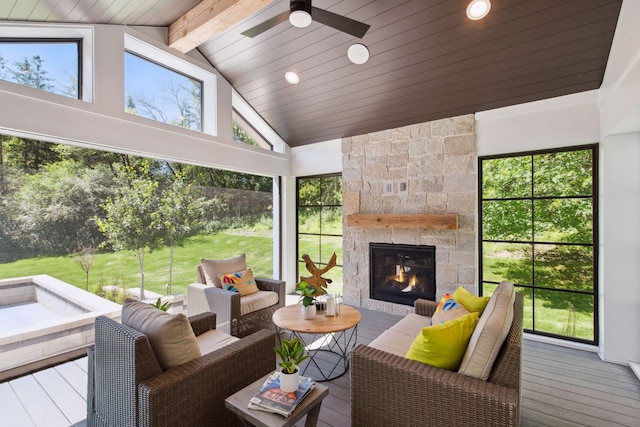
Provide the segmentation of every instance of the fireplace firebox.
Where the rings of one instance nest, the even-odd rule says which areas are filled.
[[[373,299],[408,305],[412,305],[416,299],[421,298],[435,301],[436,287],[436,273],[435,262],[436,250],[435,246],[377,243],[370,243],[370,294]]]

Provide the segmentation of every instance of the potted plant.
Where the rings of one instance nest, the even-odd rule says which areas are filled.
[[[302,311],[303,318],[308,320],[315,318],[316,314],[316,307],[315,302],[316,288],[304,281],[301,281],[297,287],[296,291],[300,292],[300,300],[303,306]]]
[[[293,392],[298,389],[299,379],[300,374],[298,367],[300,363],[309,357],[305,350],[304,344],[300,338],[296,337],[289,340],[281,339],[280,346],[273,347],[280,358],[279,366],[281,367],[280,382],[280,388],[285,392]]]

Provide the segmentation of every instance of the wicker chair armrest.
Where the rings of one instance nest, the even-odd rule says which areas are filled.
[[[141,333],[106,316],[98,316],[95,320],[95,343],[88,353],[88,376],[87,409],[88,425],[135,425],[137,417],[137,406],[136,401],[137,383],[162,373],[162,369],[146,336]]]
[[[274,370],[276,366],[276,360],[273,348],[275,344],[275,333],[261,330],[238,341],[194,360],[164,372],[139,384],[138,389],[139,394],[140,426],[215,426],[238,425],[238,420],[232,412],[225,408],[224,399],[259,378]]]
[[[274,279],[262,278],[255,278],[256,283],[261,290],[269,291],[273,291],[277,293],[279,299],[278,306],[284,306],[286,296],[286,282],[284,281]]]
[[[239,315],[240,311],[240,299],[241,297],[239,293],[203,284],[193,283],[188,285],[188,298],[189,317],[207,311],[215,312],[218,317],[225,317],[225,313],[230,313],[234,307]],[[194,311],[191,308],[192,304],[200,309]]]
[[[424,364],[388,353],[368,346],[359,345],[352,352],[351,394],[352,408],[352,426],[364,426],[374,419],[379,425],[392,426],[403,426],[412,425],[435,426],[445,425],[452,426],[485,425],[515,426],[519,424],[519,391],[509,388]]]
[[[423,316],[432,317],[436,309],[438,302],[422,299],[416,299],[414,305],[415,313]]]
[[[196,336],[208,331],[216,328],[216,314],[212,312],[205,312],[189,317],[189,321],[194,332]]]

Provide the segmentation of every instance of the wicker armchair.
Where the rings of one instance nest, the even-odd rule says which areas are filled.
[[[274,350],[275,335],[269,331],[263,330],[179,366],[163,371],[145,335],[135,330],[104,316],[99,316],[95,323],[95,345],[88,349],[87,425],[91,427],[180,426],[223,426],[242,425],[234,414],[225,408],[224,399],[264,375],[275,369],[276,363]],[[190,319],[193,330],[198,335],[215,327],[215,314],[207,313]]]
[[[522,295],[517,294],[514,303],[514,318],[508,335],[494,364],[488,382],[457,373],[427,365],[363,345],[356,347],[351,354],[351,394],[353,426],[471,426],[518,426],[520,421],[521,377],[521,355],[523,300]],[[416,300],[415,313],[431,317],[438,302]]]
[[[188,284],[187,297],[187,309],[190,316],[209,311],[216,313],[218,320],[218,329],[237,337],[242,337],[261,329],[275,330],[272,320],[272,316],[275,311],[285,305],[285,296],[286,286],[284,281],[256,277],[255,280],[258,287],[261,291],[272,291],[278,294],[278,300],[276,304],[253,311],[243,313],[241,294],[205,284],[204,276],[201,265],[197,265],[197,283]]]

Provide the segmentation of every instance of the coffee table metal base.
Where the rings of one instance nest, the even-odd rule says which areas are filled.
[[[301,375],[310,377],[316,381],[328,381],[339,377],[345,374],[349,366],[350,354],[357,341],[357,324],[354,327],[343,331],[313,334],[296,332],[288,332],[293,337],[297,337],[301,339],[305,345],[310,357],[301,365]],[[278,327],[279,336],[283,331]]]

